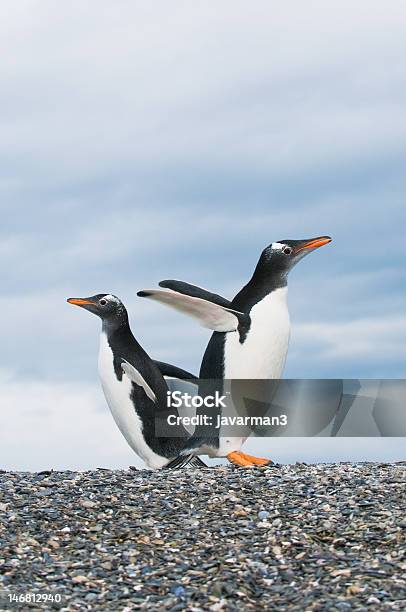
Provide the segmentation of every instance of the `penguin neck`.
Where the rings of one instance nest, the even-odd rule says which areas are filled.
[[[128,327],[129,325],[128,315],[126,310],[122,310],[118,313],[113,316],[102,319],[102,328],[105,333],[109,333],[109,332],[122,327]]]
[[[236,296],[232,302],[232,307],[243,312],[248,312],[257,303],[263,299],[272,292],[281,288],[287,288],[287,272],[278,270],[270,271],[265,269],[260,261],[257,266],[252,277]]]
[[[114,343],[114,340],[121,339],[126,339],[128,344],[132,344],[136,343],[135,337],[133,335],[130,327],[127,312],[120,314],[120,317],[116,317],[103,320],[102,325],[102,334],[105,334],[110,344]]]

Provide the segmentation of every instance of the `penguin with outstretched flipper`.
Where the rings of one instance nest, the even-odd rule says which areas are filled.
[[[323,236],[305,240],[282,240],[271,244],[263,250],[252,277],[231,301],[221,296],[191,284],[176,280],[166,280],[159,283],[161,289],[148,289],[138,292],[139,297],[147,297],[168,305],[197,319],[202,325],[214,331],[205,351],[200,370],[201,388],[207,393],[203,380],[270,379],[280,379],[285,365],[290,335],[290,321],[287,303],[287,288],[289,271],[308,254],[331,241],[330,237]],[[270,461],[243,454],[240,450],[246,438],[234,438],[206,435],[204,428],[198,428],[195,432],[195,443],[205,448],[209,455],[228,458],[231,462],[241,466],[264,465]]]

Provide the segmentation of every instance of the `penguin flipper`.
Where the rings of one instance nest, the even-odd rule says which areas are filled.
[[[172,290],[149,289],[137,292],[138,297],[147,297],[165,304],[190,316],[198,320],[201,325],[214,331],[223,332],[228,332],[237,331],[240,324],[247,325],[250,316],[205,299],[188,295]]]
[[[181,380],[196,380],[198,376],[196,376],[191,373],[171,364],[170,364],[156,360],[154,360],[155,365],[157,366],[163,376],[166,377],[177,378]]]
[[[231,308],[231,301],[217,294],[211,292],[198,286],[185,282],[177,280],[164,280],[159,282],[159,286],[163,288],[170,289],[179,293],[193,297],[200,298],[226,308]]]
[[[137,369],[123,358],[121,361],[121,366],[123,371],[133,383],[143,388],[147,396],[156,404],[156,395]]]

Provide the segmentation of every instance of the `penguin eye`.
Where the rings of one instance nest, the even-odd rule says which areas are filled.
[[[107,300],[103,298],[99,300],[99,304],[103,306],[107,304]]]
[[[288,246],[285,246],[283,249],[283,253],[287,255],[290,255],[292,252],[292,248]]]

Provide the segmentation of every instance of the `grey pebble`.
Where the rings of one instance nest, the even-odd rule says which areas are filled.
[[[405,462],[394,464],[272,465],[266,468],[247,470],[223,466],[202,470],[151,472],[133,469],[125,471],[102,469],[78,473],[47,471],[41,474],[0,472],[0,591],[61,593],[63,610],[150,610],[203,612],[207,610],[233,612],[248,610],[337,611],[403,610],[406,596],[405,559]]]
[[[261,520],[266,520],[270,515],[271,514],[267,511],[261,510],[263,511],[258,512],[258,518]]]

